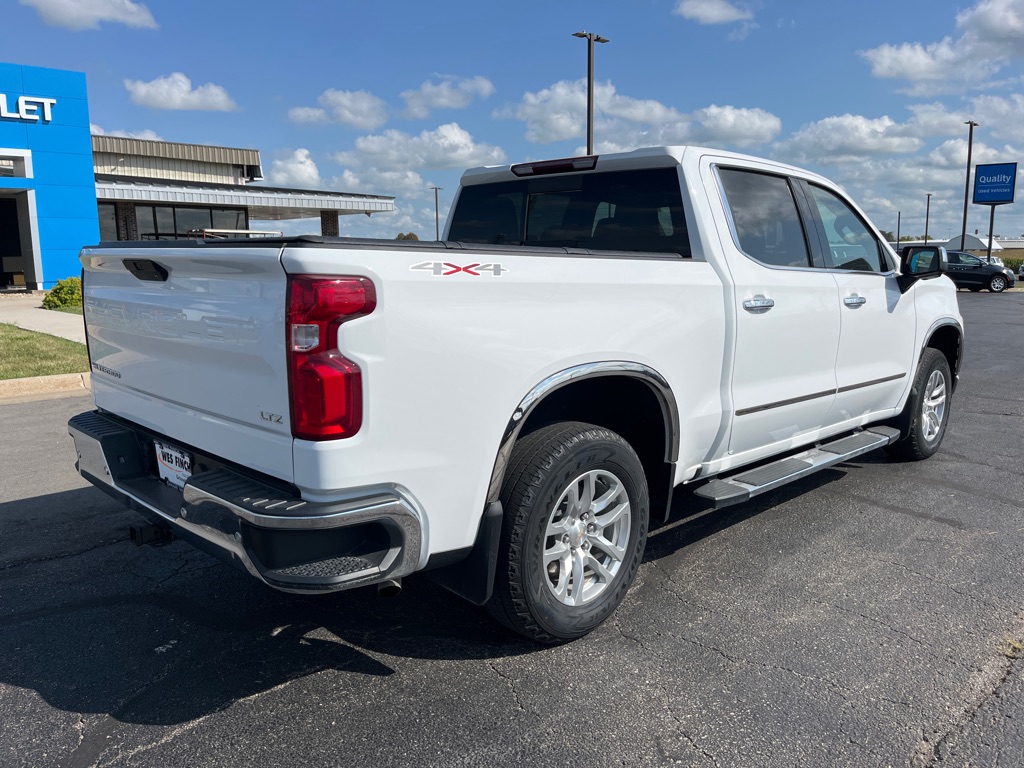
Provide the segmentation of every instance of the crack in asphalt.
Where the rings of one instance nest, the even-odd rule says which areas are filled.
[[[964,697],[959,708],[945,716],[929,730],[922,729],[921,738],[911,757],[911,768],[932,768],[944,762],[943,750],[952,748],[983,706],[996,695],[1013,671],[1014,659],[997,650],[990,659],[968,680]],[[1018,642],[1024,642],[1024,617],[1018,617],[1017,623],[1007,635]]]
[[[969,414],[979,416],[994,416],[1008,418],[1024,418],[1021,414],[1012,412],[999,412],[992,410],[974,410],[962,408],[958,408],[958,412],[962,414]]]
[[[716,647],[702,642],[694,638],[679,636],[679,639],[716,654],[739,666],[748,666],[769,671],[776,671],[792,675],[802,680],[820,683],[834,690],[845,702],[849,702],[852,697],[862,697],[869,701],[879,701],[891,704],[902,708],[913,709],[913,705],[909,702],[895,700],[884,696],[866,694],[863,690],[859,690],[845,686],[834,680],[809,674],[784,666],[754,661],[741,657],[731,655]]]
[[[903,570],[912,575],[934,584],[944,587],[958,596],[977,602],[987,607],[1000,611],[1006,610],[1012,606],[1005,604],[1001,605],[993,603],[983,597],[959,590],[946,582],[915,570],[904,564],[898,562],[876,558],[869,558],[873,561],[885,565],[894,566]]]
[[[74,557],[121,543],[125,540],[123,536],[118,538],[106,540],[84,549],[39,557],[27,558],[0,565],[0,573],[31,565],[37,565],[61,560]]]
[[[674,720],[678,727],[677,732],[688,744],[714,766],[720,766],[719,762],[715,756],[704,749],[686,730],[682,719],[673,712],[670,704],[671,698],[663,685],[652,685],[667,701],[666,710],[669,716]],[[617,630],[622,637],[637,644],[646,653],[649,649],[641,637],[628,631],[623,627],[619,616],[614,613],[610,619],[611,623]],[[667,760],[671,759],[663,743],[663,737],[658,736],[658,748],[662,758]]]
[[[503,681],[504,681],[510,690],[514,702],[518,710],[526,714],[528,711],[523,705],[518,692],[516,688],[515,681],[512,677],[500,670],[495,663],[491,662],[486,665]]]
[[[706,751],[683,727],[681,720],[669,709],[668,713],[676,722],[679,727],[678,733],[684,740],[688,744],[714,766],[719,766],[720,764],[716,757],[712,754]],[[659,746],[659,750],[664,758],[670,757],[665,753],[664,748]]]
[[[849,615],[855,616],[882,627],[896,634],[904,637],[924,648],[929,649],[928,645],[918,638],[907,632],[891,625],[882,620],[831,602],[819,600],[812,598],[808,602],[821,606],[834,609]]]
[[[626,639],[633,642],[639,646],[641,650],[645,651],[649,650],[647,646],[641,637],[628,632],[622,627],[620,619],[617,614],[613,614],[610,618],[612,624],[618,631],[621,636]]]

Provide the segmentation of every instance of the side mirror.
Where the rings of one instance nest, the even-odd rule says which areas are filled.
[[[901,292],[904,293],[918,280],[935,278],[947,271],[947,256],[945,248],[940,246],[905,246],[901,251],[900,258],[901,274],[898,280]]]

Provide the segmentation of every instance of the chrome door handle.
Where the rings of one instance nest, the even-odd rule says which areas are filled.
[[[757,295],[752,298],[744,300],[742,304],[745,309],[753,313],[762,313],[766,312],[776,305],[774,300],[762,295]]]
[[[844,297],[844,304],[849,307],[854,308],[864,305],[867,301],[865,297],[854,295],[852,296]]]

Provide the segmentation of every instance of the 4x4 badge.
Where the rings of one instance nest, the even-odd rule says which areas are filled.
[[[485,273],[500,277],[502,273],[509,271],[499,263],[473,263],[466,265],[459,265],[447,262],[423,262],[410,267],[410,271],[428,271],[434,276],[448,276],[462,273],[472,276],[480,276]]]

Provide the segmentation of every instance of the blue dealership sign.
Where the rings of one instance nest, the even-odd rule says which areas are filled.
[[[1014,202],[1017,163],[1001,163],[1003,164],[976,165],[973,204],[1001,205]]]
[[[98,213],[85,73],[0,62],[0,259],[0,284],[48,290],[60,279],[80,274],[79,250],[99,240]]]

